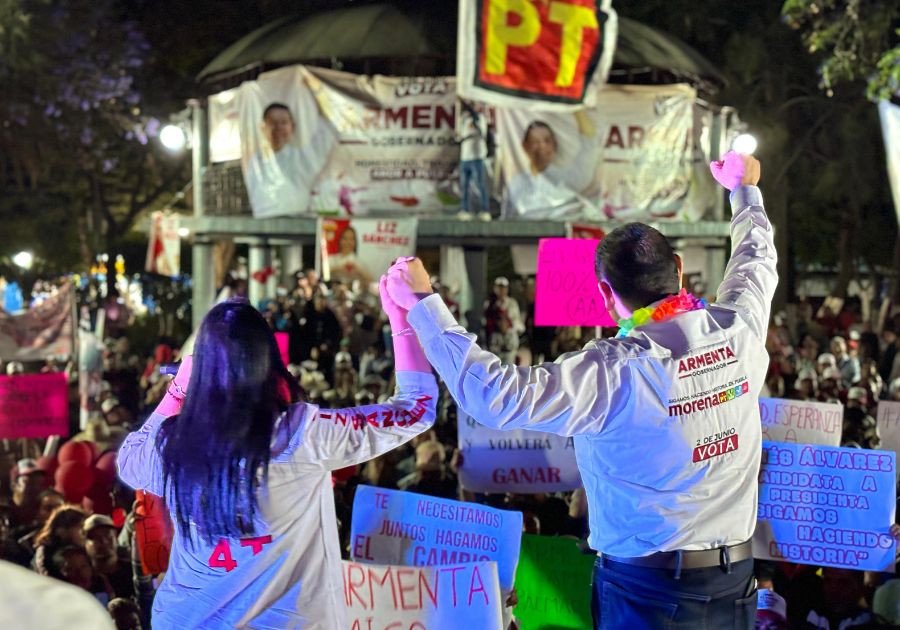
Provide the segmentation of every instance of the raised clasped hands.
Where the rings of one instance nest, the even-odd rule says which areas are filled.
[[[420,259],[413,257],[404,257],[396,260],[391,266],[383,278],[386,293],[393,302],[403,310],[408,311],[425,295],[433,291],[429,275]]]
[[[740,185],[757,185],[760,178],[760,162],[751,155],[741,154],[734,151],[729,151],[722,156],[722,160],[718,160],[710,162],[710,169],[714,178],[724,187],[731,192]]]

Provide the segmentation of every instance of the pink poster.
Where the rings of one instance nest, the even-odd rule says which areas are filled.
[[[0,438],[44,438],[53,435],[67,436],[69,431],[68,385],[66,375],[62,373],[49,373],[47,374],[30,374],[0,377]]]
[[[281,359],[286,367],[290,362],[289,359],[289,334],[285,332],[276,332],[274,333]]]
[[[539,240],[537,263],[535,322],[538,326],[615,326],[615,323],[606,310],[600,293],[594,268],[595,253],[599,241],[595,239],[583,239],[549,238]]]

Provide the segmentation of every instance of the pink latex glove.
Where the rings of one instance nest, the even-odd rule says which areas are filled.
[[[388,290],[388,274],[381,275],[379,286],[379,290],[382,308],[387,315],[392,328],[392,332],[397,333],[408,327],[407,320],[407,316],[408,310],[398,305],[394,300]]]
[[[420,301],[423,295],[432,293],[430,278],[421,261],[417,258],[400,258],[387,270],[387,292],[398,306],[408,311]]]
[[[724,155],[722,160],[710,162],[710,169],[713,176],[722,186],[731,191],[741,185],[746,169],[746,162],[744,156],[733,151],[729,151]]]
[[[171,417],[180,413],[187,390],[191,375],[192,369],[192,355],[186,355],[182,359],[178,370],[173,380],[168,386],[167,391],[162,400],[155,409],[155,412],[167,417]]]
[[[381,275],[379,286],[382,307],[388,316],[391,326],[393,337],[393,346],[395,362],[395,370],[400,371],[415,371],[427,373],[431,373],[431,367],[418,340],[415,332],[409,325],[407,319],[408,311],[397,304],[388,291],[389,274]]]

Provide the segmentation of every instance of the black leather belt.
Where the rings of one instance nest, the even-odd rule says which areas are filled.
[[[689,569],[706,568],[719,566],[724,567],[740,561],[752,558],[752,545],[750,540],[737,545],[720,547],[707,550],[692,550],[665,552],[657,552],[647,556],[635,557],[620,557],[603,554],[603,558],[613,562],[621,563],[649,568],[668,569],[679,571]]]

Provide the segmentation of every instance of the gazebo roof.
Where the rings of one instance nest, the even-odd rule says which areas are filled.
[[[453,73],[456,55],[456,11],[435,11],[434,7],[410,5],[401,8],[393,3],[381,3],[325,11],[309,16],[283,18],[269,23],[244,36],[215,57],[196,77],[201,83],[214,83],[238,74],[297,63],[306,63],[315,65],[356,63],[366,60],[444,60],[440,67],[445,73]],[[636,73],[664,73],[679,81],[689,82],[713,92],[725,84],[725,78],[711,62],[685,43],[661,31],[629,19],[620,17],[618,39],[613,68],[614,74],[629,75]]]

